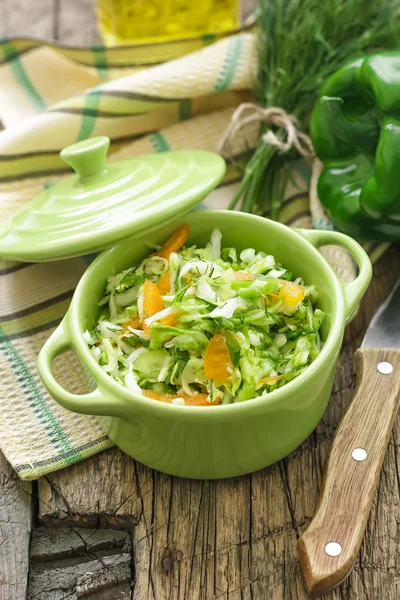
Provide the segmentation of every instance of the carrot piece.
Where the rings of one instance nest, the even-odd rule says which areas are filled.
[[[285,376],[283,375],[279,375],[275,376],[271,376],[260,379],[261,380],[257,383],[260,385],[271,384],[283,378]]]
[[[140,326],[140,319],[138,316],[133,318],[125,323],[124,322],[123,328],[126,329],[129,327],[133,328],[134,329],[138,329]]]
[[[185,394],[178,395],[176,394],[167,394],[169,393],[162,394],[149,390],[142,390],[143,395],[149,398],[160,401],[168,403],[172,403],[172,400],[179,398],[183,398],[186,406],[205,406],[216,405],[220,403],[220,398],[218,398],[213,402],[210,403],[207,399],[207,394],[200,393],[192,396]]]
[[[144,323],[145,319],[159,312],[163,309],[163,304],[160,292],[156,284],[153,283],[149,280],[145,279],[144,285],[143,300],[143,306],[141,316],[141,320],[144,333],[149,330],[149,326]]]
[[[210,403],[207,399],[207,394],[197,394],[192,396],[186,395],[182,396],[185,401],[185,404],[191,406],[214,406],[219,404],[220,402],[220,398],[218,397],[217,399]]]
[[[284,304],[288,306],[294,306],[304,299],[305,291],[303,287],[299,285],[292,282],[288,282],[284,280],[277,279],[277,282],[281,284],[278,294],[272,294],[269,296],[277,300],[283,300]]]
[[[176,323],[176,318],[178,314],[178,312],[175,312],[168,315],[161,319],[160,320],[159,322],[165,325],[174,326]]]
[[[189,234],[189,225],[185,223],[177,229],[171,237],[155,254],[159,256],[168,259],[171,252],[176,252],[182,247],[186,240]]]
[[[227,382],[231,380],[233,376],[233,365],[229,350],[224,337],[222,334],[216,334],[210,341],[206,349],[204,357],[204,365],[206,377],[221,382]]]
[[[290,306],[294,306],[304,299],[305,291],[303,287],[298,285],[294,283],[291,283],[285,286],[284,297],[284,302]]]
[[[237,271],[235,272],[234,273],[234,279],[237,280],[254,280],[255,278],[256,277],[252,274],[245,271]]]
[[[170,291],[171,281],[171,276],[169,271],[165,272],[156,284],[159,290],[161,295],[165,295]]]

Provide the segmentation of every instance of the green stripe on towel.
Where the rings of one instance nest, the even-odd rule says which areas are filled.
[[[235,75],[236,70],[239,63],[243,44],[243,40],[242,36],[236,36],[231,38],[228,44],[225,55],[222,67],[213,88],[213,92],[220,92],[226,90],[230,85]]]
[[[97,71],[98,75],[104,80],[108,80],[108,74],[107,55],[104,47],[100,46],[96,47],[93,47],[92,50]]]
[[[71,454],[68,458],[68,464],[72,464],[82,459],[80,454],[75,452],[71,445],[69,440],[62,427],[48,405],[47,401],[43,397],[37,384],[25,361],[16,348],[3,332],[0,327],[0,351],[3,353],[23,391],[26,399],[30,405],[38,421],[44,429],[53,447],[62,453],[71,452]]]
[[[82,118],[81,125],[77,141],[81,141],[86,139],[90,137],[95,127],[97,119],[98,113],[98,109],[100,104],[101,94],[96,95],[86,94],[85,97],[85,108],[90,110],[90,112],[82,114]]]
[[[29,464],[17,464],[14,468],[17,473],[24,479],[30,479],[29,474],[33,473],[33,478],[37,478],[37,471],[44,467],[53,466],[58,469],[63,467],[59,464],[64,462],[66,466],[71,455],[71,452],[76,454],[81,452],[82,456],[82,459],[91,455],[94,450],[97,452],[115,446],[108,437],[105,435],[91,442],[90,442],[77,447],[75,450],[65,452],[41,461],[35,461]]]
[[[179,102],[179,119],[180,121],[184,121],[189,119],[192,118],[192,99],[184,99]]]
[[[169,146],[168,142],[162,133],[158,132],[155,133],[148,136],[148,139],[151,143],[155,152],[165,152],[170,150],[170,146]]]
[[[42,110],[46,108],[46,104],[43,99],[34,87],[26,72],[24,67],[20,59],[17,51],[9,41],[4,47],[4,54],[7,60],[10,64],[15,78],[21,85],[33,106],[39,110]]]

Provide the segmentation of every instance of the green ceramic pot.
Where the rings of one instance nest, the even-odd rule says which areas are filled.
[[[39,372],[50,394],[64,407],[74,412],[108,416],[108,436],[125,452],[146,465],[168,474],[193,478],[224,478],[249,473],[271,464],[286,456],[303,442],[315,428],[324,413],[330,396],[336,364],[342,341],[344,328],[366,290],[371,279],[371,264],[363,249],[351,238],[333,231],[294,230],[276,222],[246,214],[227,211],[199,211],[172,223],[129,239],[100,255],[89,267],[79,283],[67,314],[61,324],[44,346],[39,357]],[[320,297],[318,304],[328,315],[322,330],[324,346],[319,356],[303,374],[283,387],[264,396],[241,403],[211,407],[191,407],[170,405],[136,395],[110,378],[98,365],[83,338],[83,333],[92,323],[98,312],[97,303],[102,295],[107,276],[140,262],[148,254],[147,243],[161,244],[184,220],[191,225],[190,242],[204,247],[214,226],[218,226],[222,232],[224,245],[239,248],[252,247],[272,254],[298,277],[317,287]],[[92,393],[80,396],[65,391],[56,381],[51,372],[51,364],[54,357],[72,348],[91,374],[98,387]],[[348,284],[341,284],[328,264],[316,248],[328,244],[336,244],[349,250],[359,265],[358,279]]]

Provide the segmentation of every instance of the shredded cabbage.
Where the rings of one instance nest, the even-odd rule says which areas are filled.
[[[109,277],[100,303],[101,311],[99,319],[91,331],[85,331],[83,337],[96,361],[108,375],[133,392],[146,396],[146,390],[155,397],[179,406],[196,397],[206,398],[210,404],[240,402],[264,395],[294,379],[304,371],[318,355],[322,346],[319,331],[325,317],[324,311],[315,307],[319,295],[313,285],[306,285],[300,277],[296,279],[271,255],[249,248],[238,251],[234,248],[222,248],[222,233],[215,228],[205,249],[189,246],[170,252],[168,259],[152,254],[138,265]],[[169,282],[160,295],[156,310],[149,313],[145,293],[146,279],[156,286],[161,277],[169,272]],[[211,358],[206,356],[210,341],[216,336],[222,336],[226,351]],[[223,359],[227,365],[225,381],[218,381],[215,375]]]

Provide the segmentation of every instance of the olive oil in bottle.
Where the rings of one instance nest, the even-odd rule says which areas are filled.
[[[97,12],[100,30],[105,44],[109,46],[118,45],[128,45],[190,38],[208,34],[215,34],[232,31],[240,26],[240,20],[241,0],[97,0]]]

